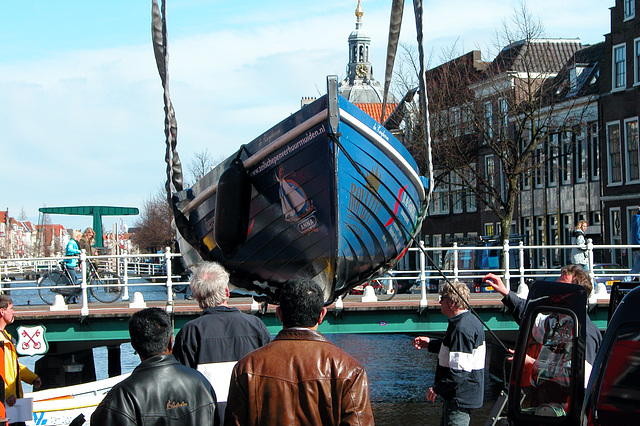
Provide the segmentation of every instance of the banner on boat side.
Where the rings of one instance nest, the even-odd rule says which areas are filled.
[[[23,356],[27,355],[31,356],[44,354],[48,352],[48,343],[46,339],[46,328],[42,325],[37,325],[39,326],[27,327],[21,326],[17,327],[17,332],[18,338],[16,346],[16,350],[18,354]]]

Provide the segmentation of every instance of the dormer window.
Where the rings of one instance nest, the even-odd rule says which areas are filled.
[[[573,66],[569,69],[570,91],[571,92],[575,92],[578,88],[578,84],[579,78],[582,73],[586,68],[586,66],[581,64],[575,64],[577,65]]]

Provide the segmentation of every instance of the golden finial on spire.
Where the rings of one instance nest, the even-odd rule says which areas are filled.
[[[357,7],[355,13],[358,21],[360,21],[363,15],[363,11],[361,5],[361,1],[359,0],[358,1]]]

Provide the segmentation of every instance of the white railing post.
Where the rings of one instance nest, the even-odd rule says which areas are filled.
[[[593,253],[593,243],[592,239],[588,238],[586,246],[587,246],[587,250],[588,264],[589,274],[592,281],[593,282],[595,275],[593,269],[593,263],[594,265],[593,258],[594,258]]]
[[[124,271],[123,276],[123,282],[124,288],[123,293],[122,300],[129,300],[130,296],[129,297],[128,281],[129,277],[128,276],[128,269],[129,259],[128,257],[124,257],[123,262],[123,267]]]
[[[525,285],[525,264],[524,266],[525,260],[524,245],[522,241],[520,241],[519,244],[519,272],[520,274],[519,285]]]
[[[419,244],[420,249],[419,253],[420,269],[420,275],[419,275],[421,294],[420,307],[424,308],[428,306],[426,286],[426,261],[424,241],[420,241]]]
[[[89,314],[88,302],[87,279],[87,267],[86,263],[87,261],[87,257],[86,250],[82,249],[79,257],[81,264],[81,287],[82,299],[81,316],[88,316]]]
[[[170,247],[165,247],[165,252],[164,254],[167,276],[166,284],[167,288],[167,302],[166,311],[169,313],[173,312],[173,295],[171,275],[171,251]]]
[[[504,272],[504,282],[508,289],[510,289],[510,268],[509,253],[510,247],[509,240],[504,240],[503,245]]]
[[[457,244],[457,242],[454,242],[452,247],[454,260],[453,273],[454,277],[452,277],[456,280],[457,280],[459,276],[459,271],[458,264],[459,254]]]

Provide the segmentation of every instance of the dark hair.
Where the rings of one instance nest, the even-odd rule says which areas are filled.
[[[316,325],[320,317],[324,303],[324,297],[321,288],[309,279],[298,279],[286,282],[281,290],[279,300],[282,320],[284,327],[312,327]]]
[[[13,304],[12,300],[9,296],[5,295],[0,295],[0,309],[6,309],[8,306]]]
[[[160,308],[154,307],[144,309],[134,313],[131,317],[129,323],[129,331],[131,339],[131,344],[135,351],[144,359],[163,353],[168,349],[170,341],[173,331],[170,317],[167,312]]]

